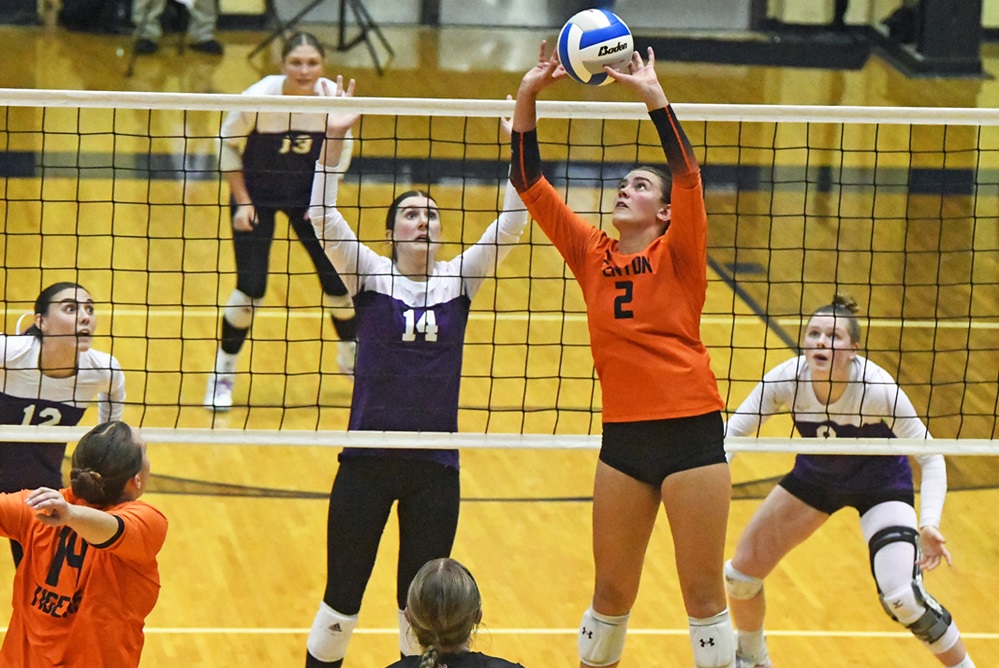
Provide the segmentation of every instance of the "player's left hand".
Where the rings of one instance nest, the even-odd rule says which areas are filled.
[[[647,52],[648,60],[644,60],[638,51],[633,52],[631,60],[628,65],[627,72],[621,72],[605,66],[604,70],[608,76],[618,83],[635,91],[643,101],[647,103],[650,110],[665,107],[668,102],[655,69],[655,57],[653,49],[649,47]]]
[[[30,493],[26,498],[26,505],[36,511],[36,518],[44,524],[51,526],[62,526],[68,522],[71,510],[70,505],[59,491],[43,487]]]
[[[502,131],[507,138],[512,138],[512,118],[500,117],[500,127]],[[514,96],[508,94],[506,97],[507,101],[512,101]]]
[[[355,124],[360,117],[359,113],[328,113],[327,118],[327,126],[326,137],[332,139],[343,138],[348,130]],[[322,79],[320,87],[320,96],[340,98],[353,96],[355,88],[355,80],[351,78],[345,89],[342,75],[337,75],[335,90],[331,87],[328,81]]]
[[[950,554],[945,546],[946,540],[937,527],[927,526],[920,529],[920,541],[922,553],[922,558],[916,563],[925,570],[932,570],[938,566],[944,559],[949,566],[952,565],[952,559]]]

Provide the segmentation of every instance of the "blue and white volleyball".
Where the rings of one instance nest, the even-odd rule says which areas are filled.
[[[634,51],[632,34],[626,24],[612,12],[600,9],[589,9],[577,13],[568,20],[560,32],[557,44],[558,58],[570,77],[582,83],[590,85],[603,85],[614,81],[602,70],[605,65],[617,70],[625,71]]]

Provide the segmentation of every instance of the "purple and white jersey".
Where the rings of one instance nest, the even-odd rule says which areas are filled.
[[[279,209],[308,207],[315,165],[325,137],[326,113],[246,112],[240,111],[227,114],[221,129],[223,144],[221,167],[223,171],[243,170],[248,192],[255,206]],[[244,90],[243,95],[258,95],[281,96],[286,79],[285,75],[270,75]],[[319,94],[323,80],[335,90],[335,83],[321,78],[316,82],[315,95]],[[343,153],[349,165],[350,146],[346,144]],[[344,164],[340,171],[347,170]]]
[[[786,410],[791,412],[796,430],[801,436],[811,438],[902,438],[927,439],[932,438],[908,397],[887,372],[871,361],[858,355],[851,362],[850,381],[840,400],[828,405],[819,401],[813,389],[811,372],[803,355],[787,361],[770,370],[727,422],[727,437],[756,436],[761,423],[773,415]],[[912,472],[907,456],[837,455],[798,454],[793,473],[802,480],[832,492],[856,492],[894,490],[911,491],[913,486]],[[942,489],[927,489],[927,465],[943,468],[943,459],[938,455],[917,456],[924,473],[922,514],[940,516],[947,480],[943,473]],[[932,485],[939,486],[940,475],[934,475]],[[928,496],[933,498],[927,508]]]
[[[317,172],[310,216],[330,260],[354,297],[358,318],[357,353],[349,430],[456,432],[464,339],[472,298],[484,281],[495,274],[498,265],[516,245],[527,221],[527,213],[511,184],[507,183],[503,213],[488,227],[478,242],[451,261],[435,263],[428,281],[414,281],[400,274],[391,259],[381,255],[361,243],[335,206],[339,179],[329,173]],[[458,468],[458,451],[345,449],[344,455],[388,455],[429,459]]]
[[[122,419],[125,398],[124,375],[117,360],[112,355],[91,349],[79,355],[78,371],[75,375],[64,378],[54,378],[42,374],[39,368],[41,342],[34,335],[0,336],[0,351],[4,365],[0,369],[0,424],[17,425],[58,425],[73,426],[79,423],[87,407],[96,400],[100,422]]]

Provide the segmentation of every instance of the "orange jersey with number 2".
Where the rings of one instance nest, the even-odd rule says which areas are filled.
[[[572,211],[546,179],[542,178],[520,194],[530,213],[561,254],[580,285],[587,308],[591,350],[601,385],[604,422],[627,422],[697,416],[724,408],[706,349],[700,338],[700,319],[706,296],[706,271],[707,223],[699,172],[674,178],[671,196],[671,222],[666,232],[640,253],[622,255],[615,240]]]

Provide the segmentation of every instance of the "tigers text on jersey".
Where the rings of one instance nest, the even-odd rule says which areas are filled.
[[[485,231],[479,241],[454,259],[435,264],[427,281],[416,281],[399,274],[391,260],[362,245],[335,206],[338,182],[334,175],[317,172],[310,216],[329,258],[355,300],[358,319],[357,351],[349,430],[422,431],[456,432],[464,339],[472,299],[484,280],[496,274],[496,268],[515,246],[526,224],[526,213],[513,187],[507,184],[503,212]],[[419,456],[457,467],[457,451],[429,451],[367,450],[351,454],[395,454],[399,456]]]
[[[308,206],[315,164],[321,150],[326,131],[326,114],[321,113],[239,112],[227,114],[220,133],[224,142],[233,148],[233,152],[224,152],[223,157],[241,154],[242,168],[248,192],[255,206],[280,209],[295,207],[304,208]],[[270,75],[244,90],[244,95],[281,95],[286,77],[282,75]],[[221,166],[225,172],[240,166],[226,163]],[[325,80],[321,79],[316,84],[317,93]]]
[[[49,527],[36,520],[34,511],[25,504],[28,491],[0,495],[0,534],[22,543],[26,555],[15,574],[12,600],[13,611],[0,653],[0,665],[27,668],[126,668],[138,665],[143,643],[143,623],[158,598],[160,582],[156,557],[165,540],[168,522],[160,511],[141,501],[131,501],[104,509],[119,520],[119,533],[104,545],[89,545],[67,526]],[[68,490],[61,490],[70,504],[87,505]]]
[[[805,438],[905,438],[928,439],[930,435],[908,397],[887,371],[858,354],[851,362],[851,379],[844,393],[836,402],[826,405],[817,398],[813,389],[811,372],[804,356],[788,360],[769,371],[727,422],[727,436],[755,436],[762,421],[784,409],[791,412],[796,430]],[[833,489],[861,491],[871,489],[911,490],[913,485],[910,464],[906,456],[820,455],[798,454],[794,470],[803,480]]]
[[[631,255],[618,252],[618,242],[572,211],[544,177],[520,194],[531,215],[560,252],[581,287],[586,304],[592,356],[601,382],[603,422],[627,422],[696,416],[723,409],[724,404],[718,392],[707,349],[700,339],[700,317],[706,295],[706,218],[699,176],[694,187],[684,187],[674,178],[671,196],[671,222],[668,230],[643,251]]]
[[[78,424],[87,406],[96,399],[99,412],[99,422],[120,419],[123,413],[125,396],[124,375],[117,360],[109,354],[91,349],[79,355],[77,374],[63,378],[55,378],[44,375],[39,368],[41,342],[34,335],[0,336],[0,350],[4,363],[0,371],[0,424],[21,425],[61,425],[72,426]]]

